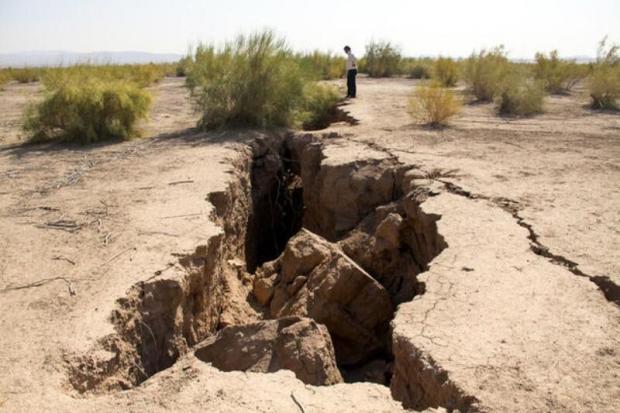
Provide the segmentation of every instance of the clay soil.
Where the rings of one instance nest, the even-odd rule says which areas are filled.
[[[141,139],[83,147],[63,144],[26,145],[20,129],[23,109],[41,96],[40,85],[9,84],[0,96],[0,411],[17,412],[55,411],[389,412],[402,410],[512,412],[616,412],[620,394],[620,115],[588,110],[586,92],[578,88],[569,95],[547,97],[545,114],[525,119],[498,118],[490,104],[467,104],[449,128],[434,130],[413,124],[407,113],[407,98],[417,83],[409,79],[359,79],[359,98],[342,107],[355,122],[339,122],[322,131],[236,131],[201,133],[192,130],[197,118],[181,79],[166,79],[154,87],[155,103]],[[287,342],[261,334],[264,354],[286,355],[286,361],[248,360],[245,368],[218,369],[196,350],[240,330],[252,349],[250,333],[278,317],[302,317],[303,331],[320,331]],[[263,188],[288,214],[304,210],[303,222],[293,221],[258,263],[256,250],[264,211],[256,210]],[[318,237],[325,260],[286,283],[287,254],[314,255],[314,250],[286,243],[302,225]],[[328,270],[330,286],[354,281],[365,289],[353,298],[329,289],[326,300],[347,301],[326,315],[312,307]],[[313,343],[321,343],[307,375],[325,385],[305,384],[288,366],[316,351]],[[389,303],[363,318],[348,311],[375,302]],[[367,330],[348,333],[341,321],[341,310]],[[276,198],[263,185],[277,175]],[[379,365],[381,379],[362,378]],[[381,318],[374,326],[363,325],[370,314]],[[289,191],[290,205],[285,209],[280,190]],[[366,297],[362,305],[349,305],[357,296]],[[348,271],[354,275],[343,281],[337,276]],[[224,366],[239,361],[229,354]],[[303,200],[293,198],[303,185]]]

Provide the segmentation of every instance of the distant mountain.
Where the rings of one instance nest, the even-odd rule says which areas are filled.
[[[0,54],[0,67],[49,66],[65,66],[78,63],[115,64],[165,63],[178,61],[184,55],[178,54],[170,54],[152,53],[131,51],[111,52],[104,51],[87,53],[60,51],[32,51],[28,52]]]

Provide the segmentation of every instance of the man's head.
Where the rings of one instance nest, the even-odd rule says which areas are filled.
[[[348,45],[344,47],[345,54],[346,52],[347,54],[351,52],[351,49]]]

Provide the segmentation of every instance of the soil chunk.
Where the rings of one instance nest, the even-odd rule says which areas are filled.
[[[312,385],[329,385],[339,383],[343,381],[336,364],[333,346],[327,328],[310,319],[292,316],[280,319],[227,327],[200,343],[195,352],[196,357],[224,371],[246,371],[268,373],[284,369],[293,371],[299,380]]]
[[[283,254],[278,259],[277,265],[270,263],[268,267],[277,271],[273,296],[270,302],[270,315],[275,318],[293,315],[312,318],[318,322],[326,325],[331,334],[339,363],[347,365],[361,362],[385,347],[383,329],[387,333],[388,325],[393,313],[393,308],[388,292],[374,279],[340,250],[337,246],[306,230],[302,230],[289,241]],[[260,290],[255,289],[255,294],[260,295]],[[267,273],[263,276],[274,277]]]

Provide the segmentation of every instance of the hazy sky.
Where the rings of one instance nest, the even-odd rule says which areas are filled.
[[[96,51],[113,51],[184,52],[199,40],[219,42],[238,33],[268,27],[285,36],[293,47],[304,50],[316,48],[339,51],[344,44],[350,44],[359,55],[363,54],[363,47],[370,38],[393,40],[408,55],[467,55],[475,48],[490,47],[503,42],[513,58],[530,57],[537,51],[557,48],[562,55],[595,55],[597,42],[605,35],[620,43],[620,0],[421,0],[348,0],[223,0],[219,1],[195,0],[0,0],[0,53],[37,50]]]

